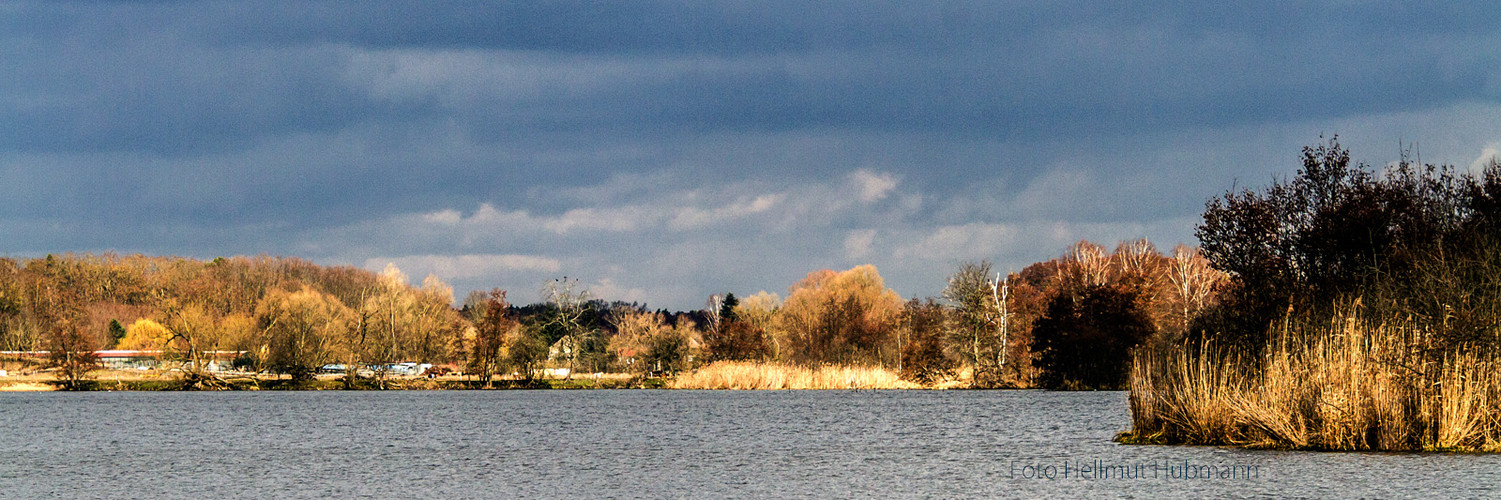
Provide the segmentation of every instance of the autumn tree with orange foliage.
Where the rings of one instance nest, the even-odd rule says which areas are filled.
[[[76,306],[77,302],[68,298],[73,290],[59,289],[49,284],[38,281],[31,285],[30,301],[36,314],[48,328],[43,332],[42,347],[48,351],[46,366],[56,370],[55,376],[63,388],[69,390],[79,390],[84,388],[90,377],[90,372],[101,367],[94,339],[83,331],[83,312]]]
[[[500,372],[502,367],[507,338],[519,324],[511,314],[510,305],[506,300],[507,292],[497,288],[488,293],[478,306],[482,312],[474,325],[474,335],[467,362],[466,372],[477,375],[482,383],[489,387],[494,374]]]
[[[786,349],[789,360],[803,364],[818,364],[823,363],[896,366],[899,354],[894,335],[900,318],[903,302],[895,291],[887,289],[875,266],[863,265],[841,272],[823,270],[813,272],[791,288],[788,298],[776,314],[776,326],[786,341]]]
[[[923,384],[933,384],[951,376],[957,363],[946,355],[943,345],[944,332],[947,315],[944,307],[931,299],[924,301],[913,299],[905,305],[902,317],[902,332],[904,337],[901,350],[900,374],[903,379]]]
[[[1023,302],[1047,304],[1044,309],[1020,315],[1032,322],[1031,358],[1039,369],[1037,381],[1047,387],[1115,387],[1120,383],[1132,349],[1151,342],[1168,348],[1181,342],[1193,318],[1214,301],[1214,289],[1226,276],[1210,268],[1196,248],[1180,245],[1167,257],[1146,239],[1123,241],[1111,253],[1103,246],[1084,240],[1070,246],[1060,258],[1032,265],[1022,272],[1023,281],[1044,291]],[[1086,365],[1092,367],[1079,373],[1076,369]]]
[[[739,301],[733,293],[727,293],[720,302],[717,314],[710,318],[718,320],[710,325],[704,335],[704,339],[707,361],[734,360],[765,360],[770,352],[766,344],[765,332],[759,325],[740,317]]]

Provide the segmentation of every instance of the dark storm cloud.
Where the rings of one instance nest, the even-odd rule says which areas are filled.
[[[66,14],[25,10],[12,18],[14,49],[18,86],[56,99],[8,113],[6,143],[43,150],[144,148],[155,153],[240,144],[261,134],[330,129],[368,121],[406,121],[453,113],[430,100],[374,100],[347,81],[347,47],[372,50],[498,50],[585,64],[612,61],[642,71],[663,71],[651,62],[678,63],[667,71],[591,92],[512,97],[503,85],[474,91],[471,112],[459,114],[473,133],[498,139],[535,130],[603,132],[651,129],[661,133],[822,128],[871,128],[1023,139],[1129,133],[1144,128],[1207,126],[1421,108],[1466,99],[1496,99],[1497,38],[1489,23],[1490,5],[1423,8],[1394,4],[1233,8],[1199,5],[1052,4],[1047,6],[946,3],[915,6],[907,3],[497,2],[259,2],[251,3],[72,5]]]
[[[879,261],[911,283],[949,264],[915,257],[1036,259],[1057,253],[1060,240],[1137,234],[1184,239],[1203,200],[1242,179],[1253,184],[1289,168],[1297,148],[1324,133],[1366,132],[1358,146],[1416,139],[1448,146],[1448,161],[1466,163],[1498,139],[1494,115],[1501,102],[1501,34],[1491,3],[1350,2],[1231,6],[1200,2],[338,2],[17,2],[0,5],[0,226],[8,238],[0,253],[117,249],[177,254],[292,253],[357,263],[391,256],[451,270],[460,262],[540,274],[572,265],[595,267],[614,284],[681,299],[718,280],[701,267],[634,269],[630,264],[742,245],[753,256],[715,255],[742,268],[844,265],[852,259]],[[891,181],[893,195],[863,205],[808,211],[800,199],[862,192],[846,184]],[[740,190],[771,197],[775,205],[734,220],[754,230],[720,233],[691,221],[728,218],[722,210],[747,204]],[[571,227],[518,240],[474,222]],[[415,231],[387,226],[454,211],[464,223]],[[622,213],[642,218],[627,229],[579,222]],[[671,274],[672,293],[647,283],[628,284],[630,274]],[[1035,242],[1031,245],[986,243],[975,234]]]

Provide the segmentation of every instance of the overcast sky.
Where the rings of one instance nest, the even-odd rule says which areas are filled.
[[[1501,10],[1492,2],[1330,2],[1223,7],[1217,2],[541,2],[297,2],[0,2],[0,254],[23,258],[65,252],[143,253],[197,257],[272,254],[379,270],[393,261],[416,281],[433,272],[457,291],[505,287],[516,302],[530,302],[550,277],[576,276],[598,296],[675,309],[699,308],[712,292],[780,292],[810,271],[872,263],[903,297],[937,295],[957,263],[985,258],[1010,271],[1056,256],[1079,238],[1105,243],[1146,236],[1164,250],[1189,242],[1205,200],[1234,186],[1259,186],[1297,169],[1300,148],[1337,133],[1357,158],[1379,166],[1398,158],[1399,141],[1416,144],[1422,161],[1470,167],[1501,150]]]

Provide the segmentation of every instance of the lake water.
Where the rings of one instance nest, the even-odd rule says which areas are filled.
[[[1501,497],[1501,456],[1477,454],[1383,454],[1275,452],[1198,447],[1124,446],[1109,439],[1129,425],[1125,392],[1065,393],[1030,391],[782,391],[734,392],[629,390],[625,391],[454,391],[154,393],[0,393],[0,498],[411,498],[1030,497],[1196,498],[1201,497]]]

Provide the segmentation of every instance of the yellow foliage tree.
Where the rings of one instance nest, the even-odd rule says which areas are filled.
[[[898,354],[893,335],[898,325],[903,302],[896,292],[886,287],[874,265],[862,265],[843,272],[823,270],[813,272],[791,288],[785,303],[777,310],[774,322],[787,356],[793,361],[806,364],[831,363],[843,364],[894,365]]]
[[[673,372],[686,369],[699,349],[701,342],[698,331],[690,321],[683,320],[674,326],[667,325],[662,314],[640,311],[616,312],[614,322],[618,333],[610,339],[608,348],[615,354],[628,371],[644,373],[657,372]]]
[[[161,351],[172,334],[168,329],[155,321],[148,319],[138,319],[126,328],[126,336],[122,338],[117,347],[123,350],[142,350]]]
[[[310,379],[319,367],[346,354],[347,348],[340,343],[348,335],[351,312],[335,297],[306,287],[297,292],[274,290],[260,303],[257,311],[258,325],[266,334],[268,346],[267,369],[291,375],[294,380]]]

